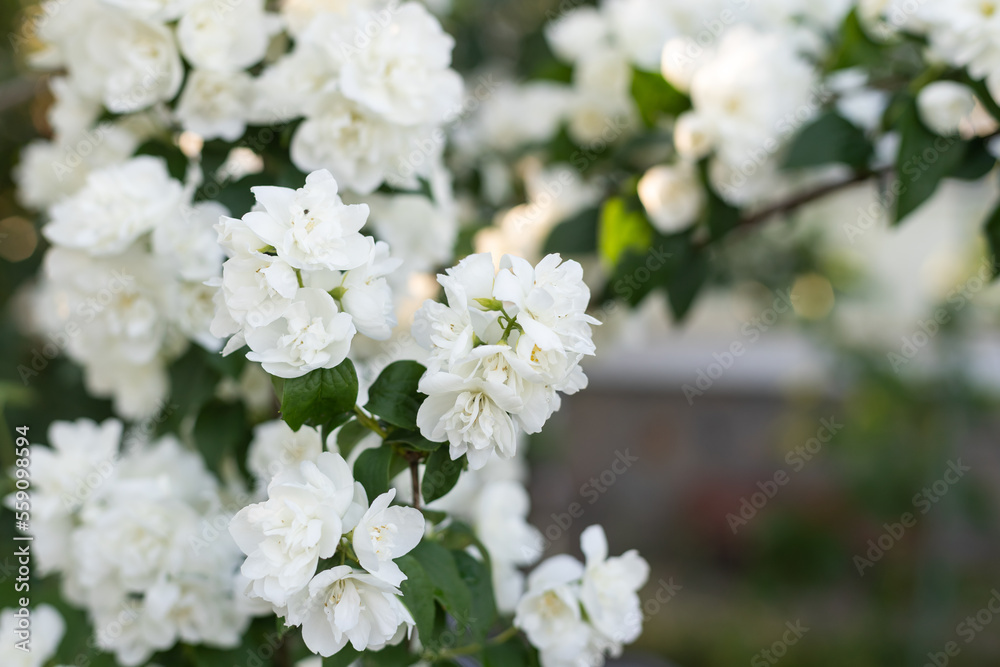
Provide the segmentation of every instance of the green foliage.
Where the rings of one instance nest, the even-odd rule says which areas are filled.
[[[608,266],[615,266],[626,251],[643,252],[650,248],[654,234],[654,230],[642,212],[630,207],[623,198],[615,197],[606,201],[602,210],[599,225],[599,248],[601,257]]]
[[[304,424],[320,426],[339,420],[343,424],[354,409],[358,391],[358,380],[353,363],[348,359],[333,369],[318,369],[298,378],[286,379],[283,386],[281,401],[281,416],[296,432]]]
[[[993,277],[996,278],[998,274],[997,267],[997,262],[1000,257],[1000,203],[997,206],[987,219],[984,226],[984,231],[993,259]]]
[[[406,429],[415,429],[417,412],[425,396],[417,391],[417,385],[427,368],[415,361],[404,360],[391,363],[382,371],[369,390],[369,400],[364,409],[378,416],[387,423]]]
[[[791,143],[783,167],[787,169],[796,169],[823,166],[829,164],[842,164],[859,169],[866,168],[873,153],[873,147],[860,129],[831,110],[822,115],[800,132]]]
[[[659,74],[636,69],[633,73],[631,92],[643,120],[647,127],[653,127],[661,116],[676,116],[691,108],[690,99],[675,88]]]
[[[397,456],[393,449],[385,444],[378,447],[366,450],[361,453],[354,466],[354,477],[365,489],[370,501],[388,490],[392,476],[391,472],[393,460]]]
[[[555,226],[546,239],[543,250],[544,254],[557,253],[564,253],[570,255],[578,255],[594,253],[597,249],[597,241],[600,210],[596,208],[589,208]]]
[[[242,402],[228,403],[216,399],[205,404],[199,413],[194,426],[194,440],[209,469],[218,475],[221,474],[223,461],[228,457],[240,464],[245,458],[246,448],[251,436],[245,408]]]
[[[367,436],[373,432],[365,426],[356,420],[352,420],[343,425],[337,435],[337,443],[338,449],[341,455],[346,458],[358,443]]]
[[[440,447],[431,453],[428,458],[421,485],[421,492],[425,502],[431,502],[447,494],[457,482],[463,467],[463,459],[451,460],[449,447]]]

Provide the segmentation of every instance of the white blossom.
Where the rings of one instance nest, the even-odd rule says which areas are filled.
[[[641,201],[654,227],[665,235],[683,230],[693,224],[701,213],[705,203],[704,187],[701,182],[695,165],[687,162],[680,162],[673,165],[659,165],[648,170],[639,181],[638,192]]]
[[[406,577],[393,560],[408,553],[419,543],[424,533],[424,518],[420,511],[412,508],[389,505],[395,496],[395,488],[374,499],[354,530],[353,537],[353,547],[361,566],[375,577],[393,586],[398,586]]]
[[[949,81],[936,81],[922,88],[917,98],[917,105],[921,120],[930,129],[939,135],[948,136],[957,134],[962,121],[970,116],[975,106],[975,100],[972,90],[960,83]]]

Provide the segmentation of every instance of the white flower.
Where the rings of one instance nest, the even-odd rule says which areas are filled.
[[[285,421],[279,419],[258,424],[254,429],[254,434],[248,449],[247,460],[247,468],[255,477],[260,485],[266,486],[277,473],[288,468],[297,468],[302,461],[315,461],[323,451],[323,440],[318,429],[304,425],[297,431],[293,431]]]
[[[342,186],[360,194],[370,193],[389,177],[396,175],[396,169],[406,159],[410,140],[421,133],[420,128],[404,128],[383,119],[338,94],[323,96],[318,104],[321,110],[305,120],[296,131],[291,144],[290,153],[293,164],[303,171],[328,169]],[[420,155],[426,162],[430,161],[428,156]]]
[[[647,581],[650,567],[633,549],[618,557],[608,558],[608,544],[603,528],[597,524],[584,530],[581,536],[581,546],[586,559],[586,569],[582,582],[581,600],[590,623],[608,639],[619,646],[633,641],[640,635],[643,616],[638,592]]]
[[[102,0],[102,2],[119,7],[138,17],[148,19],[160,21],[172,21],[180,17],[184,10],[198,0]]]
[[[404,272],[427,271],[451,260],[458,231],[457,213],[449,206],[434,202],[422,195],[404,193],[390,196],[373,195],[369,202],[371,207],[371,222],[379,238],[386,241],[403,262]]]
[[[336,67],[320,44],[298,41],[293,50],[265,68],[254,82],[255,92],[254,106],[250,113],[251,120],[259,124],[271,124],[296,118],[305,115],[310,117],[322,113],[322,94],[336,90],[337,74]]]
[[[414,625],[412,617],[400,600],[398,589],[366,572],[355,570],[346,565],[339,565],[318,574],[309,582],[308,591],[289,602],[289,620],[295,624],[301,623],[303,640],[310,650],[327,658],[339,651],[349,642],[356,651],[372,650],[376,651],[387,645],[396,643],[409,633]]]
[[[346,272],[340,285],[344,291],[339,299],[343,310],[351,316],[358,331],[364,335],[376,340],[387,340],[396,322],[392,291],[386,279],[389,274],[400,266],[401,260],[389,257],[389,246],[380,240],[375,245],[370,258],[366,264]]]
[[[353,8],[368,8],[374,4],[374,0],[282,0],[280,4],[281,15],[285,22],[289,32],[295,37],[299,37],[311,24],[316,17],[324,13],[332,13],[345,15]]]
[[[500,480],[486,483],[475,502],[474,522],[478,536],[488,550],[492,560],[519,565],[529,565],[535,562],[542,553],[543,539],[539,530],[527,523],[527,518],[530,507],[530,499],[524,486],[517,482],[509,480]]]
[[[653,225],[663,234],[671,234],[687,228],[697,220],[705,204],[705,194],[695,166],[687,162],[680,162],[674,165],[661,165],[651,168],[643,175],[638,184],[638,195]]]
[[[68,31],[58,46],[75,87],[101,98],[105,106],[114,113],[126,113],[141,110],[157,102],[171,100],[180,87],[183,70],[171,30],[161,23],[141,19],[119,9],[96,3],[91,14],[84,17],[85,23],[78,24]],[[87,29],[79,29],[86,24]]]
[[[460,106],[462,82],[458,74],[449,68],[454,39],[442,29],[437,19],[418,3],[409,2],[396,7],[371,12],[357,11],[348,22],[335,15],[327,14],[313,23],[303,39],[326,44],[331,54],[339,63],[339,89],[345,97],[369,109],[390,122],[402,125],[418,125],[444,122],[448,113]]]
[[[220,274],[223,257],[223,250],[218,243],[215,226],[221,217],[228,216],[229,212],[223,205],[213,201],[196,202],[192,207],[182,209],[159,224],[153,231],[152,237],[154,252],[170,260],[179,276],[188,281],[203,281]]]
[[[220,3],[215,0],[198,0],[181,18],[177,26],[177,39],[184,56],[194,67],[222,72],[233,72],[248,68],[263,59],[274,24],[264,10],[264,0],[244,0]]]
[[[669,3],[658,0],[609,0],[603,4],[602,10],[610,26],[616,43],[627,52],[631,60],[640,68],[649,71],[655,71],[658,67],[662,48],[669,38],[681,32],[691,34],[702,28],[690,15],[699,14],[705,10],[700,3]]]
[[[557,133],[560,124],[573,109],[576,101],[572,90],[567,85],[546,81],[533,81],[522,85],[513,83],[502,85],[490,99],[489,104],[484,104],[476,118],[476,139],[490,148],[507,151],[524,144],[547,141]]]
[[[122,252],[141,235],[151,230],[170,216],[178,214],[183,192],[183,185],[171,178],[162,159],[148,156],[140,156],[120,165],[106,168],[90,174],[83,189],[72,197],[54,206],[51,211],[51,221],[42,229],[47,239],[58,245],[84,250],[94,255],[108,255]]]
[[[927,127],[939,135],[948,136],[958,133],[960,123],[971,114],[975,106],[975,100],[972,90],[960,83],[949,81],[936,81],[923,88],[917,96],[917,105],[920,117]]]
[[[546,560],[533,571],[528,579],[527,591],[517,604],[514,625],[524,631],[528,639],[542,654],[542,661],[545,665],[567,663],[582,654],[591,638],[592,630],[582,616],[580,600],[580,580],[585,568],[575,559],[566,555],[559,555]]]
[[[55,100],[48,111],[47,117],[56,137],[62,142],[75,142],[87,132],[95,123],[100,115],[101,107],[100,100],[92,97],[85,91],[78,90],[71,79],[64,77],[54,77],[49,82],[49,88]]]
[[[184,129],[191,131],[207,139],[221,138],[227,141],[234,141],[243,135],[253,98],[253,84],[250,76],[243,72],[220,72],[198,69],[189,74],[176,109],[176,115]]]
[[[467,453],[470,469],[478,469],[484,466],[494,451],[502,458],[509,458],[514,454],[516,446],[516,431],[509,412],[518,412],[524,407],[521,398],[506,385],[479,378],[468,378],[451,373],[426,373],[420,380],[419,391],[428,396],[418,410],[417,423],[423,436],[433,441],[449,441],[451,459],[457,459]]]
[[[393,586],[398,586],[406,577],[393,560],[408,553],[419,543],[424,533],[424,517],[420,511],[409,507],[389,506],[397,491],[392,489],[376,498],[359,522],[353,533],[353,547],[361,566],[374,576]]]
[[[1000,2],[996,0],[953,0],[949,2],[929,2],[919,6],[914,16],[923,23],[924,31],[929,34],[931,48],[951,64],[960,67],[967,67],[974,78],[984,78],[1000,69]]]
[[[332,557],[343,533],[354,528],[363,513],[364,489],[353,479],[349,466],[339,454],[323,451],[315,461],[303,461],[297,469],[287,469],[278,473],[269,484],[267,501],[244,508],[233,517],[229,529],[237,544],[248,555],[241,572],[253,581],[253,593],[279,607],[285,606],[290,596],[306,588],[316,571],[319,559]]]
[[[690,84],[703,56],[708,52],[697,43],[694,38],[686,36],[679,36],[671,39],[664,45],[660,63],[660,71],[665,80],[678,90],[687,93],[690,88]]]
[[[223,264],[220,297],[223,307],[218,309],[211,330],[214,335],[222,337],[237,333],[244,326],[254,328],[265,326],[273,322],[283,314],[298,291],[297,277],[293,268],[277,257],[261,254],[232,257]],[[237,348],[242,345],[242,336],[237,336],[240,342]]]
[[[332,368],[340,364],[346,357],[356,330],[350,315],[340,312],[333,297],[323,290],[312,288],[302,288],[297,291],[293,302],[287,306],[278,318],[268,324],[246,332],[245,340],[251,351],[247,355],[248,360],[260,362],[267,373],[285,378],[299,377],[319,368]]]
[[[712,125],[704,118],[693,112],[684,112],[677,118],[674,128],[674,144],[679,155],[686,160],[696,161],[708,155],[711,151],[716,141]]]
[[[583,58],[592,50],[607,45],[610,40],[609,24],[596,7],[582,6],[567,12],[558,19],[547,24],[545,28],[546,39],[555,55],[566,62],[575,63]]]
[[[6,667],[42,667],[54,656],[65,633],[65,623],[58,611],[48,604],[42,604],[30,610],[30,630],[20,627],[18,613],[14,608],[4,608],[0,614],[0,635],[4,638],[0,646],[0,662]]]
[[[297,190],[271,186],[252,187],[252,193],[265,210],[249,212],[242,218],[251,231],[275,249],[279,257],[294,268],[342,270],[353,269],[365,263],[371,255],[371,241],[358,232],[368,218],[368,205],[345,205],[339,196],[337,182],[327,170],[319,170],[308,175],[304,187]]]

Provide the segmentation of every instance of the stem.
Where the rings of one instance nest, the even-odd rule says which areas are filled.
[[[447,659],[458,656],[474,654],[482,650],[483,646],[479,643],[476,643],[452,649],[445,649],[431,655],[429,659],[436,660],[440,660]],[[519,630],[516,626],[511,626],[502,632],[487,640],[486,645],[492,645],[501,644],[516,636]]]
[[[355,413],[359,422],[377,434],[384,440],[387,436],[387,432],[378,423],[375,419],[365,413],[359,406],[355,405],[354,410]]]
[[[411,482],[413,489],[413,505],[415,509],[420,510],[421,508],[421,503],[419,479],[419,459],[411,458],[409,463],[411,474]]]
[[[288,642],[287,640],[289,633],[286,632],[281,638],[279,644],[275,650],[273,663],[275,667],[291,667],[291,659]]]
[[[488,644],[501,644],[515,636],[516,636],[519,630],[516,626],[512,626],[488,640]]]

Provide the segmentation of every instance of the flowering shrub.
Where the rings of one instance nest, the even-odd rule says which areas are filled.
[[[29,63],[48,74],[50,137],[25,145],[15,172],[21,204],[37,211],[46,245],[38,279],[25,296],[26,323],[81,368],[87,394],[108,401],[113,418],[54,422],[45,445],[32,447],[31,529],[39,575],[56,575],[64,601],[87,614],[95,647],[122,665],[221,665],[268,645],[274,665],[378,665],[445,664],[464,655],[485,665],[598,666],[640,636],[640,594],[650,568],[634,550],[613,557],[601,526],[587,527],[580,540],[584,559],[546,554],[542,535],[530,523],[523,451],[568,396],[588,386],[581,363],[595,354],[592,293],[636,305],[656,289],[666,293],[675,318],[683,318],[721,265],[716,250],[738,230],[793,213],[826,196],[863,183],[878,183],[894,223],[920,209],[946,178],[981,181],[994,171],[1000,148],[1000,6],[995,2],[869,2],[613,0],[563,7],[540,30],[542,55],[516,64],[532,73],[517,83],[484,84],[501,65],[477,62],[461,73],[451,59],[466,18],[459,3],[363,0],[47,0],[37,16]],[[0,663],[40,667],[56,655],[66,624],[54,607],[35,610],[35,651],[28,659],[3,644]],[[999,211],[983,227],[995,251],[1000,247]],[[28,384],[46,368],[21,365],[18,374]],[[0,618],[5,636],[19,622],[10,610]]]

